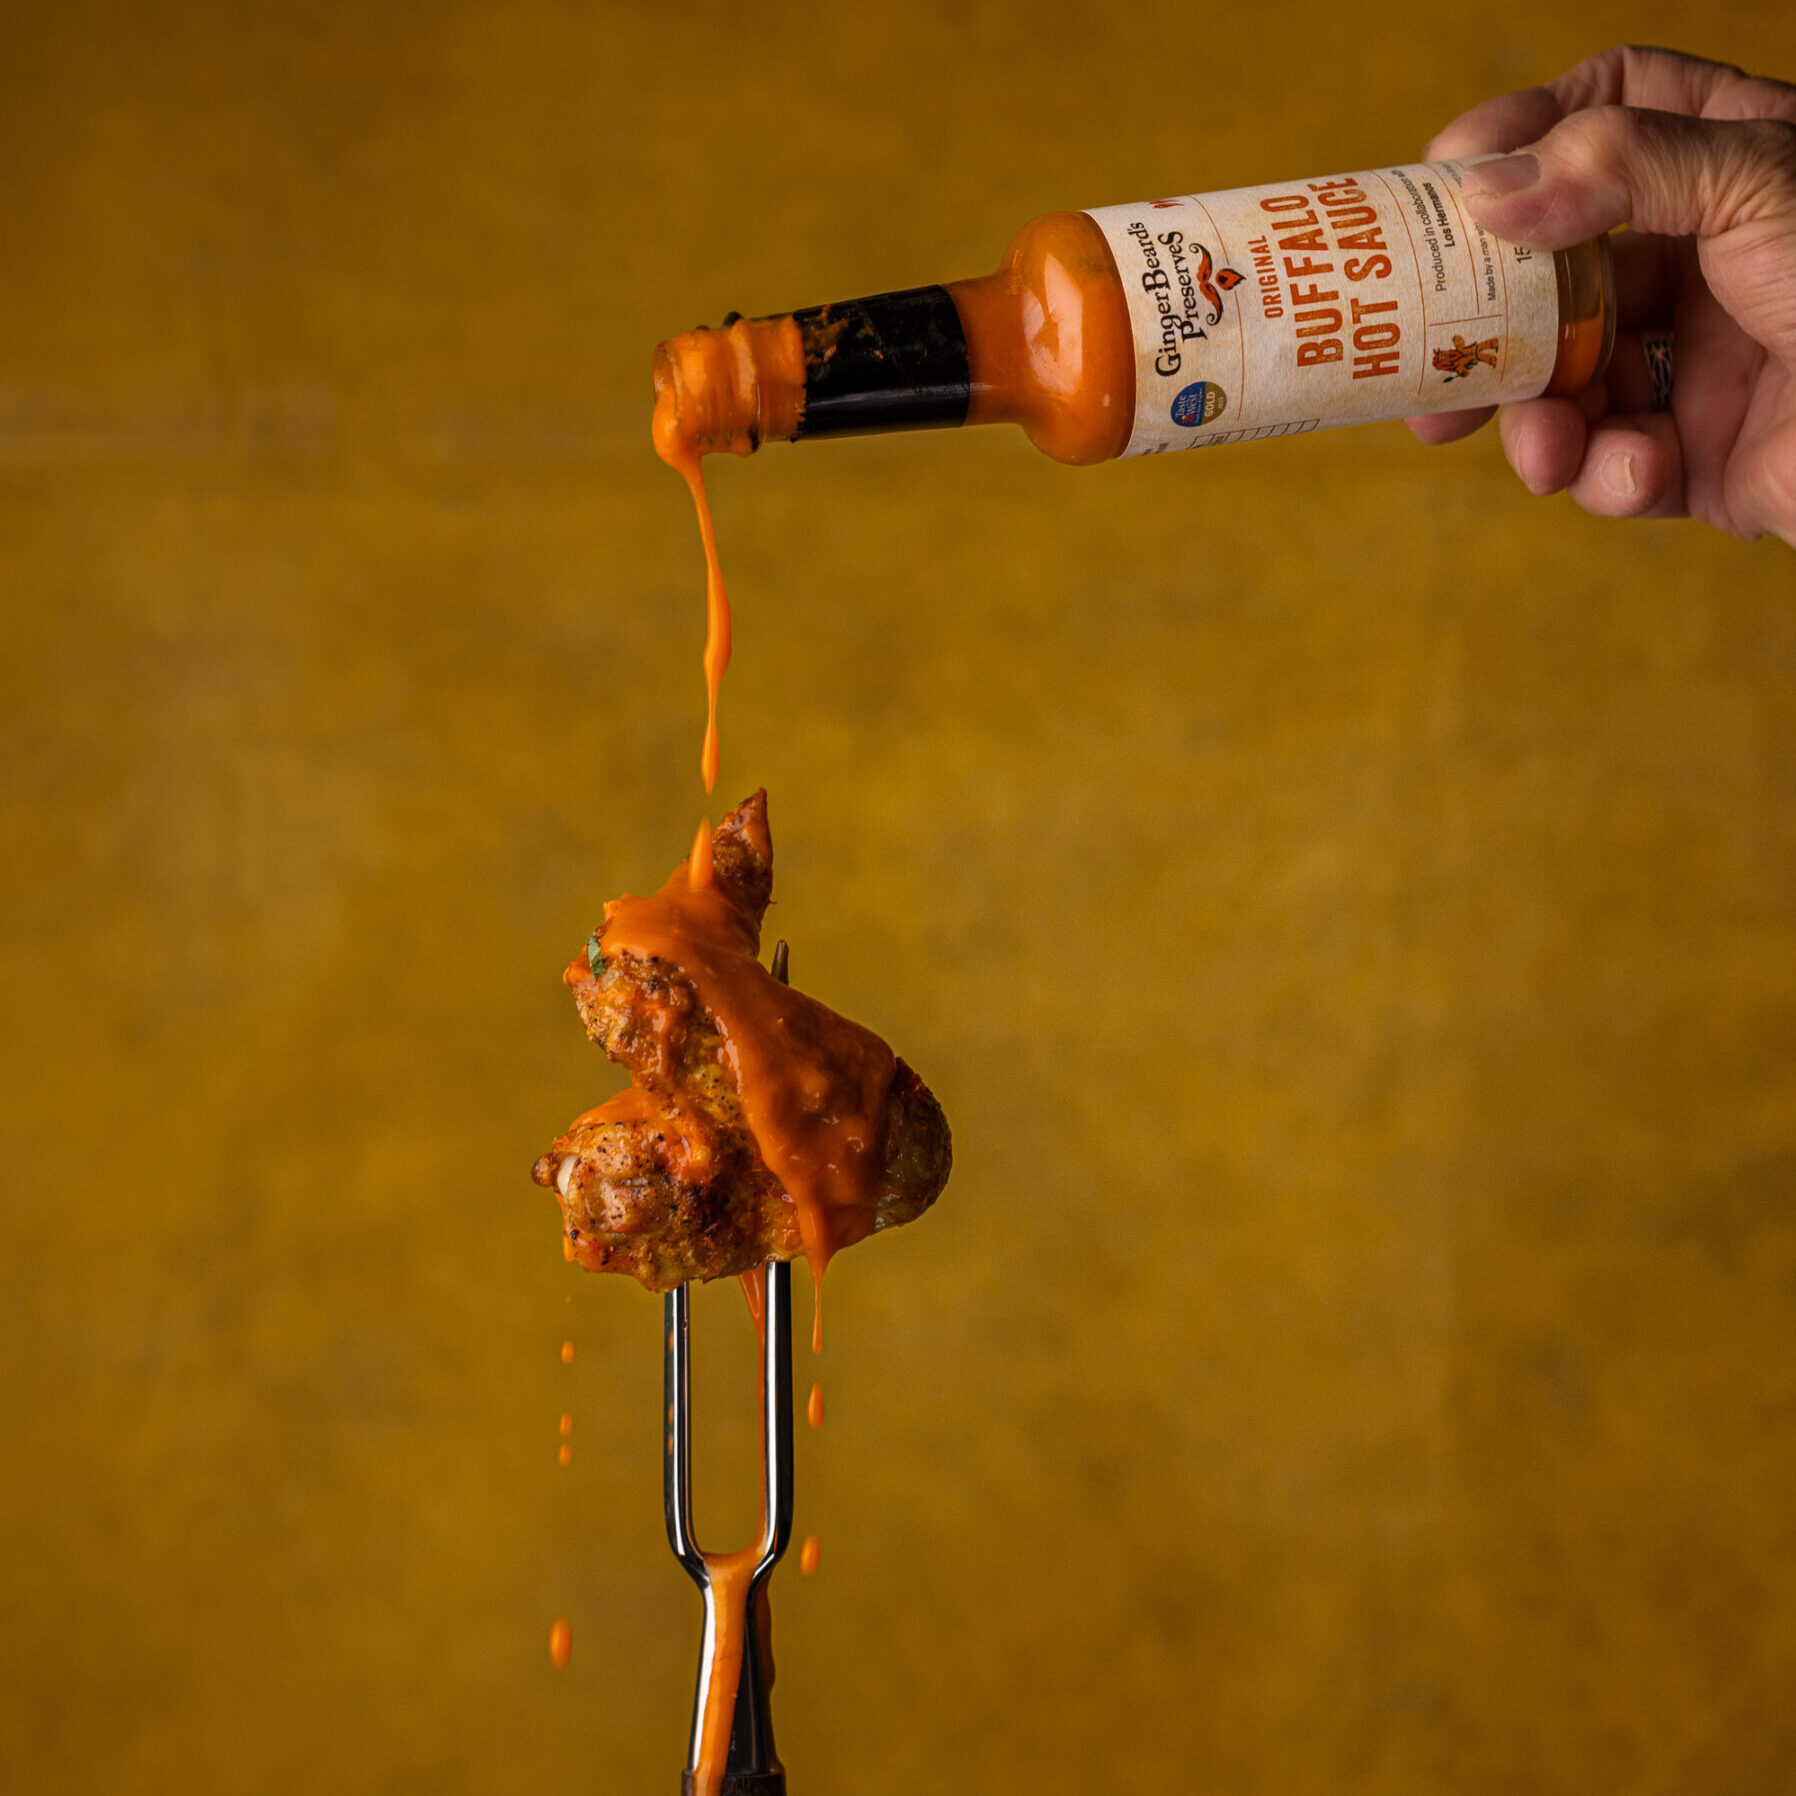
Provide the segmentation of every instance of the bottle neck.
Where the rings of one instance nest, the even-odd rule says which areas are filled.
[[[971,388],[968,339],[949,289],[938,285],[831,303],[793,314],[804,348],[804,400],[796,434],[805,437],[957,426],[967,421]]]
[[[1021,288],[1014,271],[1007,266],[993,273],[951,283],[946,289],[954,304],[967,344],[969,372],[969,401],[965,421],[972,423],[1022,423],[1025,415],[1023,400],[1028,353],[1024,337]]]
[[[769,320],[733,320],[721,329],[690,331],[661,345],[655,356],[656,442],[664,458],[684,467],[712,452],[751,453],[762,441],[1004,422],[1020,424],[1039,448],[1065,462],[1091,462],[1119,454],[1127,442],[1134,387],[1134,357],[1128,312],[1112,255],[1089,215],[1061,213],[1034,219],[1014,240],[999,271],[967,280],[835,302]]]
[[[706,453],[751,454],[764,440],[797,437],[805,402],[806,352],[796,321],[789,316],[765,320],[733,319],[720,329],[697,328],[665,341],[655,351],[653,369],[655,396],[653,431],[656,448],[666,462],[689,472]]]
[[[710,453],[751,454],[763,441],[953,426],[966,422],[972,389],[967,338],[948,289],[933,286],[829,304],[766,320],[734,319],[719,329],[697,328],[661,343],[654,354],[654,441],[664,460],[683,467]]]

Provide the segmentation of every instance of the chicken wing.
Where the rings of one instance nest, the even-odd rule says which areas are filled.
[[[804,1254],[819,1275],[832,1253],[878,1230],[912,1220],[934,1202],[951,1170],[951,1142],[946,1117],[928,1088],[876,1035],[773,979],[758,962],[760,924],[771,895],[772,855],[763,791],[737,807],[656,895],[607,902],[604,923],[564,974],[590,1037],[632,1076],[629,1089],[578,1118],[534,1165],[532,1178],[560,1195],[567,1255],[590,1269],[628,1272],[654,1291]]]

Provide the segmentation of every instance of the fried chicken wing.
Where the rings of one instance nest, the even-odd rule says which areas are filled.
[[[763,791],[735,809],[656,895],[608,902],[604,923],[564,974],[590,1037],[632,1077],[626,1092],[578,1118],[534,1165],[532,1178],[560,1195],[567,1255],[590,1269],[628,1272],[654,1291],[804,1254],[819,1276],[831,1253],[878,1230],[912,1220],[934,1202],[951,1170],[951,1142],[945,1115],[927,1087],[876,1035],[773,979],[758,962],[760,924],[771,895],[772,855]]]

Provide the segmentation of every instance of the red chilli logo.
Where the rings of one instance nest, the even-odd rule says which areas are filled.
[[[1221,292],[1229,291],[1241,283],[1243,277],[1238,271],[1226,266],[1216,270],[1212,280],[1213,262],[1206,245],[1197,244],[1198,262],[1195,272],[1196,284],[1212,309],[1206,323],[1213,326],[1220,321],[1223,311]]]

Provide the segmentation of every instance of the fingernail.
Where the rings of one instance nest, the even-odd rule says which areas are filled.
[[[1475,164],[1467,168],[1464,179],[1465,192],[1474,197],[1486,195],[1499,196],[1513,194],[1534,185],[1541,175],[1538,160],[1533,154],[1517,154]]]
[[[1634,455],[1624,452],[1610,457],[1605,464],[1603,471],[1606,482],[1617,495],[1626,498],[1632,498],[1639,488],[1635,472]]]

